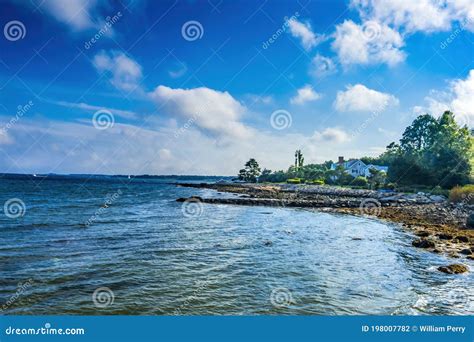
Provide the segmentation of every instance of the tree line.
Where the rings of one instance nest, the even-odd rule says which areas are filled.
[[[318,184],[329,184],[380,187],[417,186],[439,187],[449,189],[457,185],[464,185],[472,182],[471,167],[473,136],[471,131],[465,126],[460,126],[456,123],[453,112],[446,111],[438,119],[428,114],[420,115],[407,127],[398,143],[393,142],[388,145],[384,153],[377,157],[364,157],[360,158],[364,163],[384,166],[388,166],[388,174],[372,169],[369,177],[351,177],[341,166],[331,170],[332,160],[319,164],[310,164],[304,165],[304,158],[300,149],[295,152],[295,162],[286,170],[272,171],[268,169],[261,170],[257,161],[252,157],[239,172],[238,179],[249,182],[308,182]]]

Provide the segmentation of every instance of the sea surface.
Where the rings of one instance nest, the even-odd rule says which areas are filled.
[[[0,206],[12,199],[22,200],[17,206],[9,202],[10,207],[0,212],[0,308],[3,314],[57,314],[202,315],[358,315],[474,314],[474,265],[472,261],[460,260],[471,267],[472,272],[462,275],[446,275],[436,270],[438,266],[461,261],[411,247],[413,235],[398,225],[367,217],[358,217],[291,208],[254,207],[175,202],[177,198],[191,196],[235,196],[210,190],[176,187],[173,182],[202,182],[215,181],[221,178],[143,178],[78,176],[19,179],[0,178]]]

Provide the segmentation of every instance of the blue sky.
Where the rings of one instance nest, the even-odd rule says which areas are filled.
[[[0,1],[3,34],[0,38],[0,172],[40,173],[203,174],[233,175],[250,156],[271,170],[286,169],[291,163],[294,150],[302,149],[306,162],[322,162],[344,154],[345,158],[379,154],[390,141],[398,140],[405,127],[419,114],[427,112],[437,116],[447,109],[452,110],[460,123],[474,126],[474,3],[464,0],[382,1],[378,0],[324,1],[156,1],[34,0],[28,1]]]

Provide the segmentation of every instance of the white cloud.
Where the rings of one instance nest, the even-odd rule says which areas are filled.
[[[321,131],[316,131],[313,136],[313,139],[317,141],[321,141],[337,143],[342,143],[346,142],[350,140],[350,137],[348,133],[341,129],[337,127],[329,127]]]
[[[307,162],[320,162],[334,158],[338,155],[349,155],[340,145],[335,146],[334,141],[345,141],[347,135],[328,129],[322,132],[317,144],[314,143],[314,137],[288,133],[284,136],[266,132],[260,132],[251,139],[232,139],[230,143],[224,145],[216,143],[215,139],[206,135],[192,125],[176,137],[174,128],[163,126],[156,130],[116,122],[114,126],[102,131],[95,129],[90,122],[76,123],[57,121],[40,122],[24,118],[9,131],[16,142],[21,140],[21,144],[2,145],[2,152],[0,156],[0,165],[7,165],[6,172],[45,173],[51,172],[64,173],[135,174],[170,174],[235,175],[249,158],[256,158],[261,166],[273,169],[286,169],[292,164],[295,149],[301,146]],[[9,119],[0,117],[0,123]],[[38,140],[42,143],[34,144]]]
[[[414,1],[402,0],[393,0],[389,1],[381,0],[351,0],[351,6],[359,10],[361,17],[365,20],[375,20],[402,30],[407,33],[411,33],[419,31],[428,32],[446,31],[452,28],[452,22],[457,21],[461,23],[466,23],[472,28],[472,20],[474,17],[474,3],[470,0],[418,0]]]
[[[338,91],[336,99],[334,103],[334,108],[341,112],[377,112],[384,111],[389,105],[398,105],[399,101],[397,98],[390,94],[385,93],[370,89],[360,83],[352,86],[347,86],[347,91]]]
[[[321,35],[318,35],[313,32],[310,23],[303,23],[294,18],[293,18],[288,21],[289,28],[291,33],[293,37],[300,39],[302,45],[307,51],[319,44],[325,38]]]
[[[429,96],[425,97],[426,106],[415,106],[413,110],[415,114],[419,114],[428,113],[436,117],[440,116],[444,111],[449,110],[453,112],[458,122],[463,125],[465,124],[470,127],[474,127],[474,69],[471,69],[465,80],[457,79],[450,82],[447,90],[441,91],[432,90]]]
[[[161,85],[149,94],[152,100],[161,108],[173,115],[178,115],[187,119],[193,119],[197,126],[217,136],[229,136],[239,138],[249,138],[252,134],[250,129],[240,122],[242,115],[246,112],[246,108],[240,102],[235,99],[227,92],[222,92],[204,87],[189,89],[172,88]]]
[[[110,112],[114,115],[122,117],[126,119],[133,119],[137,117],[137,113],[130,111],[117,109],[101,106],[91,105],[83,102],[77,103],[68,102],[64,101],[50,101],[50,102],[64,107],[71,108],[75,108],[80,109],[86,111],[91,111],[106,110]]]
[[[174,70],[169,70],[168,73],[172,78],[179,78],[185,75],[188,69],[185,63],[178,63]]]
[[[333,50],[337,53],[340,63],[346,67],[355,64],[361,64],[366,65],[370,64],[383,63],[393,66],[405,60],[406,56],[404,52],[399,49],[405,44],[400,34],[386,25],[373,21],[366,21],[361,25],[357,24],[350,20],[347,20],[336,26],[336,31],[334,35],[334,40],[331,46]]]
[[[324,77],[332,74],[336,72],[337,68],[336,65],[332,59],[318,54],[312,59],[310,69],[310,74],[311,74],[316,77]]]
[[[321,98],[321,94],[315,92],[311,85],[308,84],[301,88],[297,90],[297,95],[296,95],[290,99],[290,103],[295,104],[301,105],[307,102],[313,101],[317,100]]]
[[[136,61],[130,58],[122,52],[114,51],[110,53],[103,51],[101,51],[94,57],[93,62],[94,67],[96,68],[98,72],[109,72],[111,76],[110,82],[118,89],[129,92],[139,89],[142,76],[142,68]]]

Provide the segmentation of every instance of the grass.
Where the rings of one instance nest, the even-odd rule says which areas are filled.
[[[461,187],[457,186],[450,190],[449,199],[452,202],[457,203],[464,202],[470,204],[474,204],[474,184],[469,184],[471,185],[466,185]]]

